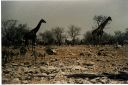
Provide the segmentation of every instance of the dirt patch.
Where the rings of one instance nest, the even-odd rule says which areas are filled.
[[[120,49],[116,49],[112,46],[95,46],[83,45],[79,45],[77,46],[53,46],[53,50],[55,50],[57,54],[53,55],[45,54],[45,57],[43,54],[45,50],[45,48],[40,46],[36,47],[37,57],[36,62],[34,62],[34,56],[32,56],[32,52],[31,49],[28,51],[24,57],[20,57],[20,55],[15,55],[12,60],[4,65],[4,68],[2,65],[2,83],[5,84],[21,83],[24,84],[31,83],[35,84],[36,83],[40,84],[47,83],[47,84],[54,83],[74,84],[77,83],[82,84],[97,83],[128,83],[128,78],[124,75],[127,75],[128,69],[128,57],[124,54],[123,47]],[[38,54],[42,54],[44,56],[39,56]],[[18,51],[20,49],[14,49]],[[9,50],[14,50],[10,48]],[[123,73],[118,73],[121,72]]]

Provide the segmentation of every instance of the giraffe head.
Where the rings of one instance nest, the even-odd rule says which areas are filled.
[[[45,23],[47,22],[43,19],[41,19],[42,24],[43,23]]]
[[[112,21],[111,17],[110,16],[106,19],[109,21]]]

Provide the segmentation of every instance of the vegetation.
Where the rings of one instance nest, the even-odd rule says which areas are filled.
[[[92,34],[91,31],[87,31],[87,32],[83,34],[83,39],[79,39],[79,37],[78,37],[80,34],[81,28],[74,25],[72,25],[67,29],[69,30],[65,31],[63,27],[55,27],[50,30],[48,30],[44,32],[39,34],[39,36],[42,38],[37,40],[42,45],[51,45],[51,44],[57,45],[68,44],[66,45],[72,44],[70,45],[81,44],[92,44],[93,40],[92,38]],[[26,32],[28,32],[29,26],[28,28],[27,24],[18,24],[20,23],[16,20],[5,20],[7,21],[2,21],[2,45],[5,46],[13,46],[11,45],[15,46],[22,45],[23,41],[23,37]],[[101,40],[101,44],[116,44],[117,42],[122,45],[126,43],[128,43],[128,29],[127,27],[125,32],[117,31],[116,30],[114,35],[113,35],[106,33],[104,33]],[[95,28],[106,19],[106,16],[105,16],[99,15],[101,16],[94,16],[93,20],[95,21],[94,27],[92,28]],[[65,32],[67,32],[67,35],[63,33]]]
[[[25,33],[28,32],[28,28],[26,24],[18,24],[18,21],[16,20],[8,20],[6,21],[2,21],[2,45],[6,46],[15,45],[21,45],[22,41],[22,39]]]

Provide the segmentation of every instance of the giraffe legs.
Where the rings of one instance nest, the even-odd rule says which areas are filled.
[[[28,43],[29,44],[28,40],[26,38],[25,43],[25,48],[26,46],[29,51]]]
[[[34,66],[36,64],[36,60],[37,56],[35,54],[35,43],[36,39],[35,37],[32,41],[32,55],[30,56],[34,56]]]

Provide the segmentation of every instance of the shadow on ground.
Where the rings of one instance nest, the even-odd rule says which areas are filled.
[[[119,80],[128,80],[128,72],[121,72],[123,71],[119,72],[118,74],[114,74],[104,73],[102,74],[110,79]]]
[[[83,73],[78,74],[74,74],[64,75],[68,77],[66,78],[83,78],[83,79],[87,78],[92,79],[99,77],[107,77],[108,79],[121,80],[128,80],[128,73],[126,72],[120,72],[117,74],[106,73],[98,74],[81,74]]]

